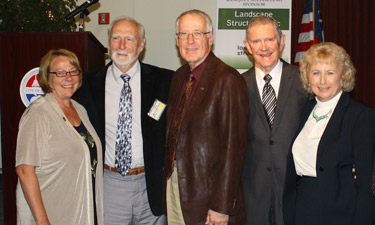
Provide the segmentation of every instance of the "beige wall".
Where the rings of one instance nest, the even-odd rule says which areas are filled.
[[[175,19],[183,12],[190,9],[198,9],[207,13],[213,21],[215,28],[217,11],[216,8],[216,0],[99,0],[99,3],[89,7],[90,15],[85,18],[85,31],[89,31],[93,33],[100,42],[106,47],[108,46],[107,31],[108,25],[98,25],[98,13],[110,12],[110,22],[117,17],[123,15],[132,17],[142,24],[143,24],[146,30],[146,49],[145,47],[143,62],[166,68],[176,70],[181,64],[178,51],[176,47],[174,36],[174,29]],[[78,6],[85,2],[84,0],[78,0],[77,4]]]

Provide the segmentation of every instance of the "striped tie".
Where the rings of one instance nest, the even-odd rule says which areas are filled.
[[[262,102],[264,109],[266,113],[267,119],[270,127],[272,127],[274,120],[276,109],[276,105],[277,101],[275,92],[270,82],[272,79],[272,77],[268,74],[267,73],[264,77],[265,83],[262,94]]]

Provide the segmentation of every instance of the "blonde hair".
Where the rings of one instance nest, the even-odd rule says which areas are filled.
[[[303,57],[300,63],[300,76],[301,82],[305,90],[309,93],[313,93],[309,84],[308,77],[308,72],[311,66],[317,63],[333,64],[336,63],[340,69],[341,83],[341,91],[349,92],[353,90],[355,83],[355,75],[356,71],[354,67],[350,57],[344,49],[334,43],[330,42],[321,42],[323,43],[316,44],[311,47],[310,48]]]

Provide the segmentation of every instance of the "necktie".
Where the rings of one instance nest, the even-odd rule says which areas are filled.
[[[277,101],[275,92],[270,82],[272,78],[269,74],[264,75],[264,79],[266,83],[264,86],[262,94],[262,102],[264,109],[266,113],[267,119],[270,127],[272,127],[274,120],[276,109],[276,105]]]
[[[170,129],[167,141],[167,159],[166,166],[170,166],[167,170],[168,172],[167,177],[168,179],[171,175],[173,171],[174,162],[175,156],[175,151],[177,144],[178,138],[178,134],[180,130],[181,120],[182,122],[182,117],[186,103],[190,96],[193,88],[193,74],[190,73],[186,82],[185,89],[179,104],[173,121]]]
[[[131,77],[127,74],[122,74],[121,77],[124,81],[124,84],[122,89],[120,98],[118,119],[117,126],[116,136],[115,153],[115,167],[119,172],[123,176],[125,176],[131,168],[132,154],[131,150],[132,148],[131,143],[132,135],[131,137],[132,125],[132,97],[131,88],[129,82]]]

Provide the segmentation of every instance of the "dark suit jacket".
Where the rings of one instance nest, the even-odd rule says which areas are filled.
[[[323,134],[318,146],[318,152],[316,166],[317,177],[300,177],[296,175],[293,157],[291,151],[288,156],[288,164],[285,184],[284,203],[284,219],[286,225],[375,225],[375,199],[372,194],[371,190],[372,168],[372,160],[375,144],[375,120],[374,111],[351,98],[348,93],[344,92],[341,97]],[[316,101],[312,100],[306,108],[306,112],[300,130],[304,125],[315,105]],[[355,181],[352,170],[355,165],[357,178]]]
[[[147,115],[156,98],[163,103],[168,103],[168,96],[170,83],[173,73],[173,71],[156,67],[151,65],[145,64],[141,62],[141,120],[143,144],[143,153],[146,177],[147,193],[151,210],[155,216],[163,214],[162,203],[162,191],[163,171],[165,152],[166,115],[166,109],[163,113],[158,122]],[[90,72],[84,75],[83,85],[77,92],[78,101],[86,108],[91,122],[96,130],[104,146],[105,146],[105,78],[110,63],[105,67],[96,71]]]
[[[242,224],[244,220],[243,195],[241,181],[241,174],[246,146],[246,125],[248,120],[249,112],[247,91],[244,80],[236,70],[228,66],[215,56],[211,55],[182,121],[176,149],[176,163],[178,175],[180,200],[183,215],[186,225],[205,224],[208,209],[218,212],[229,215],[229,224]],[[173,111],[177,106],[178,97],[187,74],[188,64],[178,69],[172,79],[167,114],[167,128],[171,126]],[[165,175],[169,172],[165,169]]]
[[[246,217],[246,224],[251,225],[267,225],[269,218],[269,212],[271,204],[271,195],[274,195],[273,201],[277,224],[283,224],[282,213],[282,198],[284,183],[287,155],[296,132],[300,123],[302,110],[304,105],[308,101],[308,96],[303,89],[299,80],[299,72],[297,67],[283,62],[283,67],[279,91],[277,99],[276,113],[272,129],[269,127],[261,100],[257,85],[254,67],[243,74],[247,84],[250,101],[250,120],[248,125],[247,144],[247,149],[244,166],[243,177]]]

